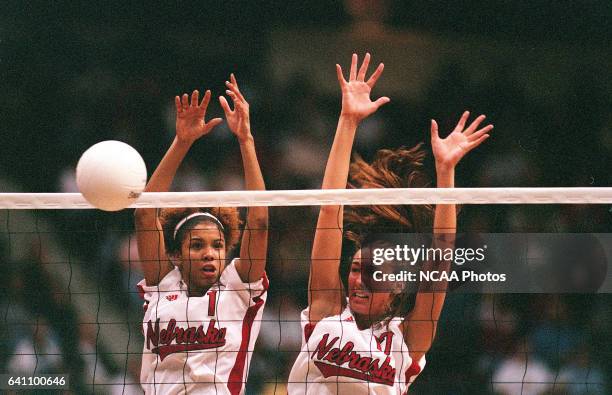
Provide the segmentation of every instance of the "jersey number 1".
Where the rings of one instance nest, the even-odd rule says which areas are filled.
[[[215,315],[216,303],[216,296],[217,292],[216,290],[214,291],[210,291],[207,293],[209,297],[208,314],[208,316],[213,316]]]

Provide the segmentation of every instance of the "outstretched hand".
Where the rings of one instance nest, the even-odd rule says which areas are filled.
[[[219,97],[220,104],[224,111],[230,129],[237,137],[240,142],[244,141],[251,136],[249,109],[249,105],[239,89],[237,81],[233,73],[230,76],[230,81],[226,81],[226,86],[228,87],[227,94],[233,101],[234,109],[232,110],[226,98],[222,96]]]
[[[375,112],[380,107],[391,100],[387,97],[382,97],[374,101],[371,100],[370,95],[371,91],[374,87],[384,68],[384,64],[382,62],[366,82],[365,79],[370,60],[370,54],[367,53],[361,66],[357,72],[358,55],[353,53],[349,77],[348,81],[344,79],[343,72],[341,66],[336,63],[337,76],[342,92],[342,111],[341,115],[352,118],[358,122]]]
[[[490,136],[488,133],[493,129],[493,125],[490,124],[478,130],[479,125],[487,118],[483,115],[478,116],[466,129],[465,125],[470,113],[465,111],[459,121],[455,128],[450,135],[443,139],[440,138],[438,132],[438,126],[436,121],[432,119],[431,124],[431,138],[432,148],[436,163],[437,169],[453,169],[462,158],[470,151],[478,146]]]
[[[202,136],[207,134],[216,126],[222,122],[222,118],[215,118],[206,123],[205,118],[206,110],[211,98],[211,91],[207,90],[201,102],[199,102],[199,94],[198,90],[194,90],[191,96],[191,104],[187,94],[183,94],[181,99],[179,96],[175,96],[176,114],[176,134],[179,141],[191,144]]]

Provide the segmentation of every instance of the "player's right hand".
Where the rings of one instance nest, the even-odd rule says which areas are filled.
[[[237,137],[240,142],[244,142],[251,138],[249,107],[248,103],[239,89],[237,81],[233,73],[230,75],[230,81],[226,81],[226,86],[228,87],[227,94],[232,100],[235,108],[232,110],[226,98],[222,96],[219,97],[220,104],[225,113],[228,125],[230,129]]]
[[[384,68],[384,64],[380,63],[378,67],[366,82],[365,79],[370,60],[370,54],[367,53],[361,66],[357,72],[358,57],[356,53],[352,55],[352,59],[349,77],[348,81],[344,79],[343,72],[341,66],[336,63],[337,77],[342,93],[342,109],[341,116],[347,117],[359,122],[376,111],[380,107],[391,100],[387,97],[382,97],[374,101],[371,100],[370,95],[371,91],[374,87]]]
[[[205,118],[206,110],[211,98],[211,91],[207,90],[201,102],[199,102],[199,92],[195,89],[191,96],[191,102],[190,104],[188,94],[183,94],[181,99],[179,96],[175,96],[176,116],[176,133],[177,139],[181,142],[190,144],[202,136],[207,134],[216,126],[222,122],[222,118],[215,118],[206,123]]]

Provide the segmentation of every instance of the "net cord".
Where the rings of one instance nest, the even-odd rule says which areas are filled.
[[[612,187],[587,187],[565,188],[424,188],[309,190],[235,191],[195,192],[154,192],[144,193],[128,208],[209,207],[289,206],[413,204],[574,204],[612,204]],[[79,193],[0,193],[0,209],[91,209],[95,208]]]

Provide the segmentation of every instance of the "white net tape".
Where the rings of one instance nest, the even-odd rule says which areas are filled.
[[[236,191],[143,193],[130,208],[175,207],[223,207],[278,206],[357,205],[386,204],[612,204],[612,188],[586,188],[579,188],[432,188],[325,190]],[[0,193],[0,209],[90,209],[95,208],[78,193]]]

